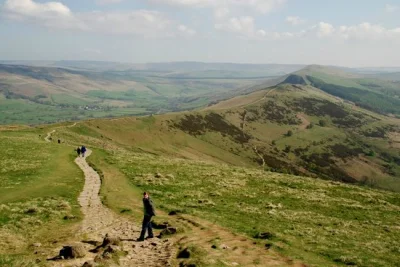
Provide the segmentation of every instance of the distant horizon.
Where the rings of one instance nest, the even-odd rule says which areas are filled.
[[[299,66],[305,66],[303,67],[312,66],[337,67],[339,68],[362,69],[383,69],[387,68],[400,69],[400,65],[396,65],[392,66],[389,65],[385,66],[351,66],[337,65],[310,63],[277,63],[273,62],[265,63],[260,63],[238,62],[220,62],[188,60],[186,61],[160,61],[138,62],[111,61],[103,60],[89,60],[71,59],[49,60],[37,60],[31,59],[27,60],[21,59],[0,59],[0,64],[4,64],[4,62],[38,62],[36,63],[43,62],[75,62],[98,63],[112,63],[134,65],[156,64],[187,63],[212,64],[221,64],[244,65],[255,65],[253,66],[261,65],[276,65]]]

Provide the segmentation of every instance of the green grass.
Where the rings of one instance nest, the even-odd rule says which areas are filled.
[[[258,79],[238,77],[217,77],[207,78],[202,73],[198,73],[199,77],[178,77],[173,75],[169,78],[168,73],[150,72],[140,72],[136,73],[124,72],[110,72],[98,73],[74,71],[72,77],[70,71],[61,69],[42,68],[14,66],[0,66],[6,72],[11,71],[16,77],[9,75],[4,80],[4,88],[0,95],[0,124],[27,124],[34,125],[46,123],[53,123],[71,120],[81,120],[90,118],[113,117],[128,115],[139,115],[172,112],[203,107],[235,89],[251,86],[262,81]],[[85,109],[89,105],[89,110]]]
[[[73,161],[75,154],[72,147],[44,142],[42,130],[29,130],[15,131],[0,131],[0,148],[2,152],[0,158],[0,266],[37,266],[28,264],[33,254],[31,244],[36,242],[40,242],[51,251],[52,241],[70,234],[71,229],[81,216],[77,198],[83,186],[83,175]],[[66,215],[77,217],[72,221],[63,220]],[[44,256],[37,256],[38,259]]]
[[[93,100],[91,101],[87,101],[87,100],[76,97],[66,94],[52,94],[51,97],[52,101],[57,104],[64,104],[71,105],[84,106],[89,104],[93,102]]]
[[[121,169],[134,185],[142,190],[149,190],[160,207],[166,210],[178,210],[214,221],[235,231],[244,233],[251,237],[260,232],[270,232],[273,236],[268,242],[273,242],[273,248],[293,258],[299,259],[313,266],[337,266],[353,263],[359,266],[396,266],[399,261],[400,234],[398,230],[399,225],[398,216],[400,209],[400,198],[399,194],[315,179],[303,178],[223,165],[218,165],[126,152],[109,156],[116,166]],[[155,172],[161,172],[166,178],[169,173],[174,175],[174,179],[153,177]]]
[[[74,120],[80,120],[92,118],[109,117],[114,117],[130,115],[138,115],[150,112],[145,108],[136,107],[118,108],[116,107],[108,109],[92,110],[85,110],[73,107],[59,107],[34,103],[20,99],[16,100],[2,99],[0,97],[0,124],[27,124],[31,125],[48,123],[51,122],[58,122]]]

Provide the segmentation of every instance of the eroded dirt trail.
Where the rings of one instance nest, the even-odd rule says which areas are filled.
[[[110,266],[164,266],[170,266],[170,262],[173,254],[173,244],[167,240],[153,239],[143,242],[136,242],[141,230],[140,226],[116,214],[102,204],[99,194],[101,186],[101,180],[98,174],[86,161],[86,157],[90,156],[92,151],[88,150],[85,157],[80,157],[76,158],[75,162],[84,173],[85,179],[85,185],[78,199],[84,216],[80,229],[71,240],[77,240],[72,243],[80,242],[84,247],[87,252],[86,257],[72,260],[63,260],[54,262],[53,266],[61,267],[62,266],[82,266],[85,262],[94,260],[99,253],[89,252],[96,247],[84,241],[90,241],[90,243],[101,243],[104,238],[107,234],[114,237],[119,237],[122,241],[120,246],[122,254],[119,258],[119,263],[114,263]]]

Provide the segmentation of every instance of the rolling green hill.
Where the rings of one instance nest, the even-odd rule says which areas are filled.
[[[400,83],[394,78],[398,76],[394,73],[389,73],[370,75],[355,74],[338,68],[332,68],[320,66],[309,66],[295,73],[295,75],[302,76],[306,83],[318,88],[327,93],[352,102],[356,105],[382,114],[389,114],[400,115]]]
[[[75,145],[84,142],[97,150],[90,162],[102,169],[112,169],[102,194],[108,205],[118,212],[129,206],[129,190],[150,190],[162,209],[188,214],[214,222],[231,230],[254,238],[255,242],[311,266],[396,266],[398,259],[398,246],[399,176],[398,145],[399,121],[394,118],[382,116],[346,103],[311,86],[285,83],[272,88],[224,101],[203,111],[178,113],[134,118],[100,119],[80,123],[76,126],[58,130],[57,137]],[[118,190],[112,187],[121,179],[126,179],[130,185]],[[261,233],[267,233],[268,239],[258,239]],[[391,191],[381,191],[370,187],[384,188]],[[374,248],[380,253],[370,253]]]
[[[10,65],[0,65],[0,101],[1,107],[0,124],[35,124],[100,117],[112,117],[124,115],[135,115],[161,113],[191,109],[205,106],[216,100],[226,98],[237,92],[267,79],[267,75],[260,77],[261,73],[237,76],[235,72],[225,72],[217,70],[210,70],[185,72],[171,69],[156,71],[151,70],[101,71],[88,71],[49,67]]]
[[[143,119],[121,119],[95,126],[99,121],[88,122],[93,133],[117,141],[121,144],[136,147],[154,153],[169,154],[193,159],[207,158],[220,162],[243,166],[258,166],[268,170],[367,185],[391,190],[400,191],[400,166],[399,145],[400,123],[398,119],[383,116],[355,106],[323,92],[309,85],[289,84],[282,84],[275,87],[223,101],[202,111],[150,117]],[[126,125],[118,125],[126,120]]]
[[[261,250],[277,259],[284,259],[288,266],[395,266],[399,263],[400,159],[400,120],[367,110],[312,86],[308,76],[300,73],[282,77],[278,85],[231,98],[199,110],[138,117],[104,118],[64,124],[32,127],[0,127],[0,143],[3,153],[0,159],[1,174],[0,195],[0,266],[36,264],[46,265],[45,259],[62,244],[79,225],[81,217],[75,200],[82,185],[81,173],[72,163],[74,156],[73,148],[83,144],[92,149],[94,154],[87,159],[102,175],[101,196],[104,204],[119,215],[137,223],[140,210],[140,191],[150,191],[161,212],[160,220],[170,222],[184,231],[174,239],[178,246],[182,240],[204,254],[190,259],[190,263],[200,266],[232,266],[219,259],[232,257],[240,247],[239,243],[250,239],[252,243],[246,243],[246,250]],[[259,256],[245,252],[239,257],[255,266],[263,266]],[[192,216],[188,223],[165,215],[171,212]],[[43,142],[44,133],[56,130],[52,140],[61,140],[61,144]],[[230,232],[229,241],[239,245],[224,250],[217,247],[227,241],[226,231]],[[43,255],[35,255],[33,242],[43,243]],[[348,85],[360,77],[351,77],[340,81],[341,86]],[[206,240],[200,238],[207,232]],[[220,231],[213,232],[216,226]]]

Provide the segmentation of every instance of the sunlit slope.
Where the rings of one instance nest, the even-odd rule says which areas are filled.
[[[75,232],[81,218],[81,214],[78,203],[77,198],[83,186],[83,175],[73,161],[76,154],[71,148],[63,144],[49,143],[44,142],[45,130],[22,127],[0,127],[0,262],[0,266],[45,266],[46,258],[53,257],[52,252],[59,247],[58,242],[71,236],[71,232]]]
[[[348,69],[343,69],[331,67],[326,67],[313,65],[294,73],[294,75],[303,77],[305,82],[324,91],[329,94],[336,96],[369,110],[382,114],[395,114],[397,117],[400,113],[400,84],[395,78],[397,74],[380,74],[370,75],[355,73]]]
[[[243,166],[257,166],[272,171],[337,180],[349,183],[358,183],[398,191],[400,190],[400,159],[399,155],[400,141],[400,133],[399,120],[374,113],[355,106],[308,85],[283,84],[272,88],[224,101],[203,111],[178,113],[164,115],[129,118],[93,120],[79,124],[74,130],[78,134],[86,132],[91,136],[102,136],[105,143],[110,140],[126,147],[163,155],[220,162]]]
[[[248,88],[269,79],[266,75],[253,77],[243,73],[244,77],[236,74],[229,74],[218,70],[184,73],[170,69],[165,71],[137,70],[115,71],[99,71],[77,70],[47,67],[11,65],[0,65],[0,124],[35,124],[102,117],[116,117],[126,115],[158,114],[174,111],[189,110],[206,106],[212,102],[239,94]]]
[[[262,144],[267,135],[272,141],[275,136],[277,149],[285,142],[307,141],[307,134],[313,133],[313,139],[319,143],[332,131],[331,136],[346,135],[333,127],[333,123],[326,116],[327,126],[319,128],[297,130],[300,125],[286,126],[270,121],[256,137],[256,130],[252,130],[252,137],[248,138],[250,130],[243,135],[233,121],[235,110],[229,113],[220,114],[213,112],[176,114],[137,118],[128,118],[113,120],[94,120],[80,123],[76,127],[60,129],[57,136],[75,145],[83,143],[93,148],[100,156],[91,159],[95,165],[105,169],[112,168],[102,193],[114,210],[121,210],[131,206],[125,200],[125,194],[129,198],[129,190],[149,190],[161,209],[190,215],[208,220],[239,233],[243,233],[254,239],[257,245],[267,247],[292,259],[297,259],[310,266],[341,266],[346,265],[369,266],[396,266],[398,259],[398,231],[399,194],[339,182],[264,171],[256,161],[246,167],[239,166],[238,157],[247,160],[257,156],[248,146]],[[127,179],[124,188],[113,188],[114,184],[120,183],[120,179]],[[280,136],[288,129],[293,129],[293,136],[285,138]],[[329,100],[323,93],[315,93],[314,99]],[[259,155],[263,156],[268,164],[266,151],[261,150],[261,145],[257,147]],[[279,88],[295,99],[290,88]],[[325,150],[323,143],[309,150]],[[292,162],[297,162],[292,152],[287,152]],[[315,119],[305,113],[301,116],[309,120]],[[187,126],[185,131],[177,129],[183,125]],[[304,91],[305,96],[311,97],[311,92]],[[245,123],[249,129],[253,124]],[[230,164],[220,163],[224,160]]]

